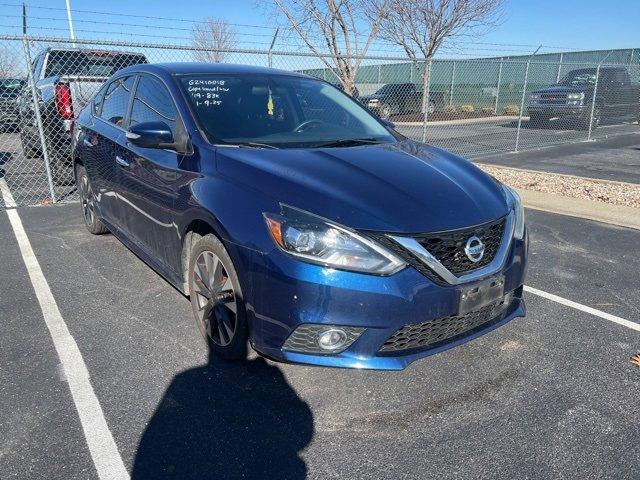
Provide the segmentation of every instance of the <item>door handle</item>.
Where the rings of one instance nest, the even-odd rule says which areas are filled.
[[[117,155],[116,158],[116,162],[123,167],[129,167],[131,162],[122,157]]]
[[[86,138],[84,138],[83,141],[83,145],[90,148],[94,146],[92,142]]]

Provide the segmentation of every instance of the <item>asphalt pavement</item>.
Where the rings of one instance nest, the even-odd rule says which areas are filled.
[[[499,166],[503,166],[579,176],[640,184],[640,127],[637,133],[618,136],[598,141],[577,143],[526,151],[515,153],[505,153],[484,157],[478,161]]]
[[[640,402],[640,371],[628,359],[640,350],[640,332],[535,295],[527,294],[528,315],[465,345],[417,362],[401,372],[342,370],[277,364],[254,356],[243,365],[210,360],[191,316],[190,303],[112,236],[91,236],[82,225],[78,204],[18,209],[29,239],[62,316],[85,361],[94,390],[125,466],[134,478],[238,478],[337,479],[514,478],[637,479],[640,468]],[[3,323],[0,356],[0,470],[2,478],[85,479],[97,477],[77,413],[5,212],[0,210],[0,317]],[[536,211],[526,211],[532,239],[528,285],[640,323],[638,231]]]

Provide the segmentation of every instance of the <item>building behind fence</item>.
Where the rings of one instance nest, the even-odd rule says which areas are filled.
[[[580,69],[625,68],[635,84],[640,80],[640,50],[628,50],[578,52],[495,58],[443,60],[433,60],[427,89],[430,108],[423,108],[421,85],[425,64],[413,63],[402,57],[368,57],[363,59],[356,81],[360,101],[378,114],[386,114],[399,132],[413,139],[426,142],[470,158],[477,158],[492,154],[638,132],[637,116],[618,116],[593,128],[587,128],[573,120],[536,126],[528,117],[527,110],[531,94],[535,90],[556,84],[569,72]],[[3,108],[3,131],[0,135],[0,175],[8,186],[16,205],[38,205],[77,199],[72,176],[66,182],[53,178],[51,165],[55,160],[49,150],[59,151],[57,142],[68,142],[71,128],[61,137],[52,138],[38,116],[15,118],[7,113],[13,108],[8,102]],[[193,61],[197,49],[183,45],[91,40],[77,40],[72,43],[67,39],[19,36],[0,36],[0,72],[4,78],[19,77],[28,80],[21,95],[38,111],[40,78],[29,79],[27,65],[47,48],[62,49],[82,48],[107,52],[113,50],[144,54],[150,63]],[[238,49],[221,52],[224,62],[265,66],[306,73],[336,84],[337,76],[314,54],[287,51]],[[389,111],[380,112],[383,102],[373,102],[377,92],[387,84],[397,91]],[[26,147],[20,131],[39,129],[40,148]],[[585,105],[585,111],[591,115],[595,113]],[[0,196],[0,208],[6,206]]]

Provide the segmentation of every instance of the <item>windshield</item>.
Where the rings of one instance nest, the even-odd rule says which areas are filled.
[[[586,71],[573,71],[568,73],[560,83],[564,85],[578,86],[579,85],[595,85],[596,79],[596,74],[595,70],[588,70]]]
[[[229,75],[206,74],[180,77],[182,85],[199,123],[213,143],[244,144],[259,144],[266,147],[285,148],[303,148],[334,145],[346,145],[350,142],[356,143],[393,142],[394,138],[385,127],[359,104],[329,84],[315,80],[283,75]]]

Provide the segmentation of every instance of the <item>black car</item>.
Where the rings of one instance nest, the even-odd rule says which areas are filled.
[[[0,128],[4,131],[15,128],[18,120],[18,109],[17,100],[25,85],[25,81],[21,79],[9,78],[9,79],[0,79]]]

